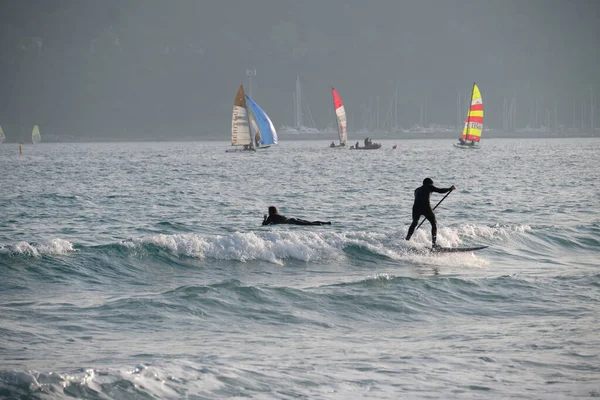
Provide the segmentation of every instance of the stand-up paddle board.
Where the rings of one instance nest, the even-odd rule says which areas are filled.
[[[484,249],[488,247],[489,246],[477,246],[475,247],[467,247],[457,248],[439,247],[435,247],[431,248],[432,253],[433,252],[445,253],[458,252],[469,252]]]

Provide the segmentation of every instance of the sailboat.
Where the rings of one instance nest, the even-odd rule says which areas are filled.
[[[300,79],[298,74],[296,81],[296,89],[293,100],[294,108],[294,126],[282,126],[279,131],[283,134],[290,134],[294,135],[303,134],[318,134],[321,132],[314,127],[314,121],[311,114],[310,109],[307,104],[304,104],[302,100],[302,93]],[[304,114],[303,109],[306,109],[309,122],[309,126],[304,125]]]
[[[480,91],[476,83],[473,84],[470,108],[469,108],[461,138],[459,138],[459,143],[455,143],[454,146],[458,148],[470,149],[475,148],[479,148],[479,144],[483,128],[484,114],[483,103]]]
[[[347,143],[347,121],[345,109],[343,104],[341,98],[335,88],[332,87],[332,92],[335,115],[336,115],[337,128],[339,139],[339,144],[340,145],[336,146],[334,142],[331,143],[330,147],[341,147],[345,147]]]
[[[41,137],[38,125],[36,125],[33,127],[32,134],[32,144],[36,144],[40,142],[41,141]]]
[[[274,145],[278,143],[277,133],[272,122],[268,116],[255,101],[246,95],[245,98],[250,111],[249,117],[251,134],[253,134],[255,147],[257,149],[265,149],[270,147],[270,145]]]
[[[0,143],[2,143],[6,138],[6,137],[0,125]]]
[[[232,140],[231,144],[237,148],[228,150],[225,152],[246,151],[255,151],[250,129],[249,116],[243,85],[240,85],[234,101],[232,117],[232,130],[231,134]]]

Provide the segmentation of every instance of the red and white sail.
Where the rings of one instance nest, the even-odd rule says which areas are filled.
[[[335,88],[332,88],[332,92],[335,112],[337,121],[338,133],[339,137],[340,145],[346,145],[347,141],[347,121],[345,109],[342,102],[341,98]]]

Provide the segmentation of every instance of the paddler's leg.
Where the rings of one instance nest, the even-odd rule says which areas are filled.
[[[413,207],[412,216],[413,220],[410,226],[406,237],[405,240],[410,240],[419,221],[421,214],[418,210]]]
[[[436,247],[437,246],[436,242],[437,238],[437,227],[436,218],[434,213],[432,209],[428,209],[424,214],[426,218],[430,223],[431,225],[432,243],[432,247]]]

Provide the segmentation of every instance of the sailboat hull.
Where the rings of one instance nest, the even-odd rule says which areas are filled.
[[[254,148],[250,148],[248,149],[229,149],[224,151],[228,153],[243,152],[254,152],[257,150]]]
[[[381,144],[377,143],[375,143],[371,145],[366,147],[359,147],[351,146],[350,149],[353,150],[373,150],[381,148]]]
[[[453,143],[454,147],[464,149],[479,149],[480,147],[481,146],[477,144],[475,145],[464,145]]]

